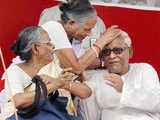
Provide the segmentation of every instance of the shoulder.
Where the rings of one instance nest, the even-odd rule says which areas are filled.
[[[141,71],[151,71],[156,72],[156,71],[153,67],[153,66],[147,63],[132,63],[134,64],[130,64],[132,68],[137,69]]]
[[[60,12],[59,7],[59,5],[55,5],[57,6],[52,6],[54,7],[47,8],[42,11],[43,14],[48,13],[53,13],[53,15],[56,11]]]
[[[102,23],[104,24],[103,20],[98,16],[97,17],[97,22]]]
[[[14,65],[11,64],[7,69],[7,73],[12,73],[16,74],[21,71],[21,67],[20,69],[17,65],[14,64]]]
[[[17,76],[21,76],[22,75],[22,71],[21,68],[20,68],[16,65],[15,64],[11,64],[7,69],[7,74],[10,81],[11,78],[11,81],[13,77],[14,78]],[[6,75],[5,72],[2,76],[1,80],[2,78],[2,80],[5,79]]]
[[[133,70],[131,70],[134,76],[135,75],[136,75],[140,77],[140,79],[144,80],[145,82],[146,84],[148,80],[148,84],[151,84],[151,81],[158,83],[159,81],[158,75],[156,71],[153,67],[153,66],[147,63],[133,63],[135,64],[131,64],[131,69]]]

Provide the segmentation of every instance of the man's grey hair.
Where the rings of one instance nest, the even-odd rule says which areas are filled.
[[[129,33],[127,33],[124,31],[122,31],[121,36],[126,44],[127,44],[128,47],[131,47],[132,43],[131,39],[128,34]]]

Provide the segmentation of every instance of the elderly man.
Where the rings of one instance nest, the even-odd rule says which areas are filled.
[[[131,58],[133,53],[132,51],[131,40],[126,32],[122,32],[120,36],[115,39],[109,44],[105,47],[102,53],[104,62],[108,69],[100,72],[92,76],[92,78],[85,83],[92,89],[92,96],[87,99],[81,101],[81,113],[84,119],[85,120],[159,120],[160,118],[159,114],[160,110],[160,88],[159,79],[157,73],[154,68],[150,65],[146,63],[129,63],[129,59]]]

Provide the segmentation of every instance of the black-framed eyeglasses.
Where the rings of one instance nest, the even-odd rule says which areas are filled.
[[[102,56],[110,56],[110,55],[113,50],[113,53],[117,55],[120,54],[125,50],[129,48],[128,46],[126,47],[120,48],[106,49],[102,50]]]

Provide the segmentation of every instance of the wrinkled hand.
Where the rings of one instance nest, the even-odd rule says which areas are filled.
[[[53,91],[52,87],[53,89],[52,85],[53,87],[53,85],[58,83],[58,81],[56,80],[57,79],[44,74],[43,74],[41,75],[40,76],[40,77],[43,81],[45,84],[47,88],[48,93],[52,93]]]
[[[113,73],[109,74],[108,74],[104,76],[104,80],[106,80],[106,84],[110,85],[111,86],[117,90],[118,92],[122,92],[123,82],[121,76]]]
[[[100,37],[101,38],[99,38],[101,42],[105,42],[105,45],[110,43],[111,41],[112,43],[112,39],[113,40],[121,34],[121,30],[116,28],[119,26],[115,25],[113,26],[112,26],[105,31]]]
[[[55,89],[62,88],[64,87],[66,82],[71,81],[73,76],[75,75],[69,71],[73,70],[71,69],[73,68],[67,68],[63,70],[62,70],[58,77],[56,78],[51,77],[47,75],[41,74],[43,75],[40,75],[41,78],[46,85],[48,92],[49,93],[53,92]]]
[[[63,69],[60,74],[58,78],[60,80],[64,82],[67,81],[72,81],[73,77],[75,74],[71,72],[72,70],[72,68],[65,68],[67,69]]]

